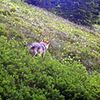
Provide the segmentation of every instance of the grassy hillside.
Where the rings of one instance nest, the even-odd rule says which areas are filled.
[[[15,0],[0,0],[0,70],[0,99],[2,100],[6,99],[11,100],[63,100],[72,99],[77,100],[81,99],[86,100],[94,100],[99,99],[100,89],[100,81],[99,77],[100,67],[100,36],[99,32],[93,32],[93,31],[74,24],[68,21],[54,15],[42,9],[35,7],[33,7]],[[31,42],[43,40],[49,40],[51,43],[50,47],[44,59],[40,57],[33,58],[29,53],[26,44]],[[88,72],[92,74],[90,76]]]

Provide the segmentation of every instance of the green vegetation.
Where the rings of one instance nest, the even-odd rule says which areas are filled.
[[[81,100],[79,99],[86,100],[99,100],[100,98],[99,94],[100,94],[100,57],[100,39],[99,41],[100,34],[96,33],[94,34],[84,28],[77,26],[70,22],[56,16],[48,12],[43,10],[36,7],[32,7],[19,1],[11,0],[0,0],[0,99],[3,100],[66,100]],[[42,40],[43,39],[51,39],[51,45],[44,59],[40,57],[33,58],[26,47],[26,43]],[[91,75],[89,75],[86,69],[90,70]],[[90,68],[93,72],[91,73]]]
[[[26,99],[33,100],[59,100],[64,100],[64,98],[75,99],[77,100],[81,98],[87,100],[93,100],[97,98],[99,98],[99,92],[100,92],[98,87],[99,87],[100,82],[99,78],[99,74],[95,72],[94,75],[90,76],[88,74],[84,66],[74,61],[75,62],[68,62],[67,60],[66,65],[62,64],[58,61],[56,59],[52,59],[51,55],[48,52],[44,60],[41,57],[33,58],[29,53],[27,50],[28,49],[24,47],[22,42],[18,42],[15,40],[14,39],[10,40],[3,36],[1,36],[0,39],[0,85],[0,89],[1,99],[5,99],[16,100],[20,99],[21,100],[28,100]]]

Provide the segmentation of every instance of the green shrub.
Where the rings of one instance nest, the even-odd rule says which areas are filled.
[[[0,23],[0,36],[6,34],[6,32],[5,25]]]
[[[19,41],[19,42],[13,39],[12,40],[8,40],[6,37],[2,36],[0,38],[0,93],[1,97],[0,97],[2,100],[6,99],[13,100],[51,100],[71,100],[69,99],[77,100],[81,100],[79,99],[86,100],[94,100],[99,98],[99,90],[97,87],[99,86],[100,80],[96,81],[96,79],[98,79],[98,73],[90,77],[87,73],[85,69],[81,64],[77,62],[73,62],[73,63],[68,61],[67,60],[65,64],[62,64],[58,61],[55,59],[53,59],[49,53],[47,53],[44,59],[40,57],[33,58],[29,53],[26,47],[24,47],[23,43]],[[95,83],[92,82],[94,82],[95,80]]]

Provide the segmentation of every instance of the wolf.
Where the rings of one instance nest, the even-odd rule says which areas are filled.
[[[28,45],[29,51],[34,57],[39,55],[40,54],[43,58],[50,44],[48,41],[40,41],[42,42],[38,42],[32,43]]]

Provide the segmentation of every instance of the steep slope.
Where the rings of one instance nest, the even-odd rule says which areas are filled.
[[[21,100],[52,100],[56,100],[75,99],[79,100],[81,98],[87,100],[92,100],[99,99],[99,95],[100,91],[99,87],[100,81],[99,77],[100,67],[100,42],[99,37],[100,39],[100,33],[95,33],[82,27],[76,25],[66,20],[65,20],[39,8],[19,2],[15,0],[0,0],[0,70],[1,77],[0,75],[0,99]],[[29,53],[26,44],[31,42],[43,40],[50,40],[51,44],[49,50],[46,55],[44,59],[40,57],[33,58]],[[86,68],[91,72],[91,70],[95,70],[92,75],[88,75]]]
[[[96,70],[100,71],[99,67],[100,65],[100,60],[99,62],[100,54],[100,35],[97,33],[94,34],[88,31],[85,30],[87,29],[74,25],[74,24],[67,21],[48,12],[43,10],[36,7],[32,8],[34,7],[29,6],[26,4],[19,3],[15,3],[14,0],[11,0],[14,2],[12,3],[7,0],[6,2],[1,0],[0,18],[1,22],[0,26],[2,30],[6,30],[5,36],[6,35],[10,38],[17,38],[15,39],[22,38],[23,36],[24,41],[31,42],[35,41],[33,40],[37,40],[46,39],[51,40],[51,47],[50,52],[52,52],[58,59],[66,57],[73,60],[79,61],[84,65],[85,65],[87,69],[93,69],[91,70],[98,69]],[[29,39],[28,39],[25,37],[29,37]],[[19,36],[22,35],[22,37]],[[54,51],[56,52],[53,52]]]
[[[100,1],[98,0],[76,0],[78,1],[74,0],[23,0],[30,4],[40,7],[44,8],[56,14],[57,15],[59,15],[66,19],[70,19],[69,20],[80,25],[86,25],[90,26],[96,22],[97,22],[99,13],[99,7],[100,9],[99,3]]]

